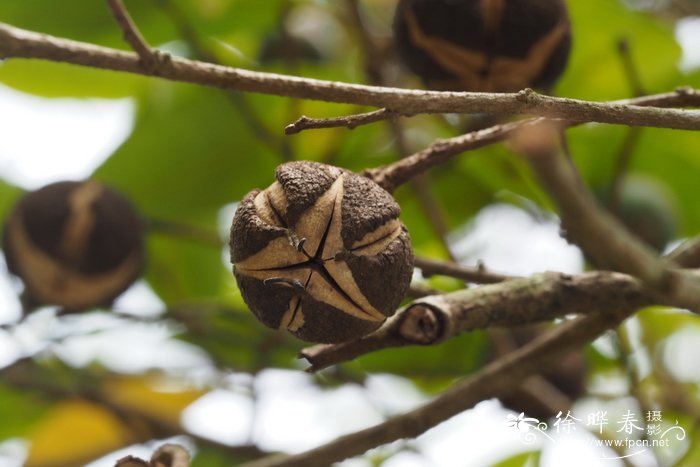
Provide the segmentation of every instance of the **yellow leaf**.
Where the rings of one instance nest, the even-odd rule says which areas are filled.
[[[132,443],[130,432],[121,420],[111,412],[97,404],[84,400],[76,399],[59,402],[36,424],[30,435],[30,451],[25,467],[57,467],[81,465],[103,455]]]
[[[174,430],[180,429],[180,413],[193,402],[205,394],[205,391],[184,387],[180,384],[176,387],[167,387],[167,380],[150,377],[123,377],[111,379],[105,382],[103,389],[104,398],[113,404],[125,410],[135,412],[168,425]]]

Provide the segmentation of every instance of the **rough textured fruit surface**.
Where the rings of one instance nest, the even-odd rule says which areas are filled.
[[[71,311],[78,311],[99,306],[107,306],[139,276],[144,264],[143,223],[130,202],[117,192],[96,182],[58,182],[26,194],[16,205],[5,223],[3,239],[3,247],[10,272],[21,278],[26,286],[25,299],[28,308],[40,305],[57,305]]]
[[[567,9],[563,0],[400,0],[394,20],[395,43],[400,59],[431,88],[441,90],[495,92],[512,92],[528,87],[549,88],[565,70],[571,45],[570,27]]]
[[[376,329],[396,310],[407,290],[413,270],[413,258],[409,237],[404,225],[398,219],[400,208],[391,195],[369,179],[339,168],[319,163],[301,161],[283,164],[276,171],[277,181],[263,191],[254,190],[241,201],[232,223],[230,241],[233,270],[244,299],[258,319],[271,328],[286,329],[301,339],[314,342],[333,343],[356,339]]]

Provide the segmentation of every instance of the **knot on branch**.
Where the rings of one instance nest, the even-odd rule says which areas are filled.
[[[313,120],[305,115],[301,115],[296,121],[292,123],[287,125],[284,129],[284,133],[287,135],[291,135],[299,133],[303,130],[303,128]]]
[[[536,102],[539,95],[531,88],[526,88],[516,93],[516,99],[520,102],[527,104],[532,104]]]
[[[419,303],[406,309],[401,316],[401,320],[396,331],[401,339],[409,343],[424,345],[428,345],[433,344],[443,338],[445,331],[445,321],[440,311],[424,303]]]
[[[169,53],[155,49],[150,49],[149,53],[141,54],[139,56],[139,64],[143,67],[145,72],[154,76],[161,76],[165,75],[164,68],[172,66],[172,57]]]

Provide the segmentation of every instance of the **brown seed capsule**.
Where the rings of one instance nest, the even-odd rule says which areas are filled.
[[[10,272],[21,278],[25,285],[25,308],[30,309],[39,305],[59,305],[67,311],[79,311],[100,306],[107,306],[139,276],[144,263],[143,224],[133,207],[122,195],[96,182],[57,182],[27,194],[15,206],[4,227],[3,246]]]
[[[511,92],[529,87],[550,88],[565,69],[571,45],[570,25],[566,6],[563,0],[401,0],[397,8],[394,22],[395,42],[401,60],[431,88],[441,90],[493,92]]]
[[[413,258],[409,237],[405,227],[398,219],[400,208],[391,195],[369,179],[340,168],[313,162],[292,162],[281,165],[276,172],[277,181],[263,191],[254,190],[242,200],[234,217],[231,230],[231,260],[234,265],[233,270],[244,299],[254,314],[268,327],[288,330],[300,339],[315,342],[332,343],[353,340],[377,329],[387,317],[392,315],[407,291],[413,269]]]

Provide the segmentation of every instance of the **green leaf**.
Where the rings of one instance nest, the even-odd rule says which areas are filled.
[[[0,384],[0,418],[3,422],[0,425],[0,440],[15,437],[21,437],[27,435],[36,422],[40,420],[50,406],[48,402],[38,397],[35,393]]]
[[[254,187],[263,188],[274,180],[274,168],[281,158],[251,134],[245,121],[228,99],[227,92],[160,82],[140,102],[140,110],[133,134],[95,173],[96,178],[119,188],[130,196],[146,216],[182,222],[190,221],[215,230],[217,211],[226,204],[239,200]]]
[[[539,465],[541,453],[540,451],[530,451],[521,453],[503,460],[493,465],[493,467],[536,467]]]
[[[572,52],[567,69],[557,88],[557,95],[594,100],[618,99],[628,97],[633,93],[617,48],[620,39],[626,39],[630,48],[632,59],[638,71],[639,78],[648,92],[667,91],[669,74],[680,78],[677,68],[680,57],[680,48],[674,38],[672,25],[641,11],[633,11],[623,6],[622,2],[605,0],[574,0],[568,2],[572,22],[573,44]]]
[[[266,187],[273,179],[275,166],[280,157],[251,135],[244,119],[231,103],[225,92],[182,85],[159,83],[143,98],[133,135],[95,172],[94,177],[119,189],[128,195],[147,219],[164,220],[218,232],[218,212],[224,205],[239,200],[249,191],[257,187]],[[159,233],[149,239],[149,267],[147,276],[156,291],[169,303],[187,298],[214,297],[221,289],[223,279],[232,280],[230,273],[222,273],[221,250],[210,245],[200,245],[184,238],[167,238]]]
[[[649,307],[640,311],[637,316],[643,329],[645,343],[658,342],[678,331],[692,327],[699,328],[700,324],[697,319],[697,316],[678,310],[661,307]]]
[[[4,221],[9,215],[11,210],[15,203],[22,194],[24,192],[19,188],[11,185],[0,179],[0,222],[4,223]],[[0,240],[2,237],[2,229],[0,229]]]
[[[298,368],[299,364],[296,356],[303,343],[293,338],[287,333],[266,328],[246,309],[234,309],[201,302],[187,306],[179,306],[170,311],[170,315],[188,328],[188,332],[181,335],[180,338],[204,349],[220,367],[255,373],[267,367]]]
[[[419,379],[428,382],[432,380],[449,380],[469,374],[482,366],[489,344],[488,339],[484,332],[474,331],[433,346],[415,346],[387,349],[360,357],[357,362],[358,367],[367,372],[385,372]]]
[[[82,98],[91,97],[114,98],[129,97],[138,93],[150,79],[135,74],[123,73],[94,69],[55,62],[32,60],[12,59],[0,64],[0,82],[21,91],[46,97],[77,97]],[[53,79],[45,79],[49,75]]]
[[[57,2],[49,0],[0,1],[0,20],[17,27],[57,36],[126,50],[130,49],[108,7],[106,1],[76,0],[69,2]],[[21,91],[49,97],[125,97],[137,93],[147,80],[132,74],[119,73],[38,60],[17,59],[8,60],[0,65],[0,81]],[[139,28],[150,44],[156,45],[176,39],[175,30],[169,19],[164,16],[154,1],[127,1],[127,6]]]
[[[230,274],[226,274],[222,267],[220,251],[207,245],[203,245],[157,233],[151,233],[148,238],[148,260],[145,278],[160,298],[168,304],[215,297],[222,291],[225,281],[231,279]]]
[[[124,48],[128,48],[121,38],[121,33],[116,21],[113,17],[106,1],[76,0],[67,3],[48,0],[23,0],[21,1],[5,1],[0,4],[0,17],[2,21],[18,27],[82,41],[118,44],[122,44]],[[144,2],[126,1],[127,7],[143,32],[150,33],[151,23],[156,12],[152,2]]]

